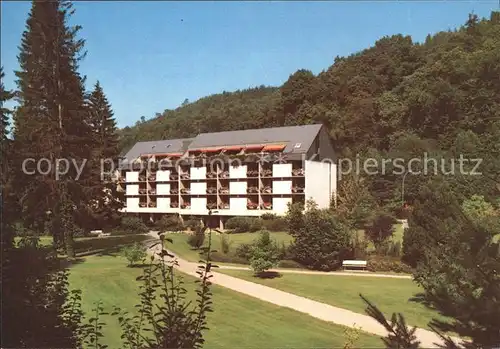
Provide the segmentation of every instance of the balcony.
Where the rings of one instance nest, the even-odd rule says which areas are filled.
[[[180,191],[181,194],[190,194],[190,189],[188,188],[182,188]]]
[[[172,202],[171,201],[170,206],[172,208],[178,208],[179,206],[178,202],[174,202],[176,201]]]
[[[146,176],[144,175],[139,175],[138,180],[140,182],[145,182],[146,180]]]
[[[221,209],[229,209],[230,207],[229,203],[225,202],[222,202],[220,203],[218,208]]]
[[[217,178],[217,173],[213,171],[210,171],[212,172],[208,172],[206,175],[206,178],[209,179],[213,179]]]
[[[272,190],[271,186],[263,186],[265,187],[261,188],[261,193],[266,194],[272,194],[273,191]]]
[[[272,210],[273,206],[271,202],[265,202],[261,204],[261,209],[268,210]]]
[[[230,178],[229,177],[229,171],[224,171],[220,173],[219,178],[224,179]]]
[[[169,178],[171,179],[169,180],[175,181],[173,180],[178,180],[179,176],[177,175],[179,174],[173,173],[171,174],[170,174]]]
[[[181,209],[189,209],[191,208],[191,204],[189,203],[185,203],[181,205]]]
[[[189,180],[190,178],[190,174],[188,173],[182,173],[180,176],[181,180]]]
[[[255,201],[248,200],[247,203],[247,209],[251,210],[255,210],[259,208],[259,207],[258,203],[254,202]]]
[[[206,191],[207,194],[216,194],[217,192],[217,188],[215,187],[208,187]]]
[[[292,170],[292,176],[297,177],[303,177],[305,174],[305,172],[303,168],[297,168]]]
[[[155,195],[156,195],[156,189],[149,189],[148,192],[148,194]]]
[[[215,202],[209,202],[208,204],[207,202],[207,206],[206,204],[207,209],[212,210],[217,208],[217,203]]]
[[[251,170],[247,171],[247,177],[250,178],[254,178],[259,176],[259,171],[257,170]]]
[[[304,193],[304,187],[294,186],[292,188],[292,193]]]
[[[150,182],[156,181],[156,174],[152,174],[148,176],[148,181],[152,181]]]
[[[263,177],[272,177],[272,170],[270,169],[263,169],[260,174],[262,178]]]
[[[138,191],[138,192],[140,195],[144,195],[147,194],[147,189],[143,188],[140,188]]]
[[[148,207],[152,208],[156,208],[157,206],[156,202],[150,202],[148,206]]]
[[[147,203],[145,202],[140,202],[139,205],[139,207],[144,208],[148,207],[147,206]]]
[[[259,188],[256,186],[251,186],[253,187],[249,187],[247,190],[247,193],[251,194],[255,194],[259,193]]]
[[[222,194],[229,194],[229,188],[227,187],[222,187],[219,189],[219,193]]]
[[[176,188],[172,188],[174,189],[170,189],[170,194],[171,194],[175,195],[179,193],[179,190]]]

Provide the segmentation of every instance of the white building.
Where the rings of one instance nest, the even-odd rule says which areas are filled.
[[[120,184],[126,195],[125,212],[143,215],[155,221],[165,214],[176,214],[183,218],[194,216],[202,217],[208,215],[209,208],[214,211],[221,227],[228,218],[236,216],[259,216],[265,213],[286,214],[288,203],[303,202],[312,198],[320,208],[328,207],[336,190],[337,181],[336,158],[328,135],[323,125],[306,125],[300,126],[282,127],[200,134],[194,138],[143,142],[137,143],[126,155],[120,171]]]

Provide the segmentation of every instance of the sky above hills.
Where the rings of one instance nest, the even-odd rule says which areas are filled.
[[[207,2],[131,1],[74,2],[76,12],[70,22],[84,26],[79,35],[86,40],[87,58],[81,63],[80,72],[87,77],[87,89],[99,79],[112,105],[119,126],[132,125],[144,115],[147,119],[164,110],[177,108],[186,98],[192,101],[207,95],[262,85],[280,86],[296,70],[304,68],[317,74],[331,65],[335,56],[345,56],[371,46],[378,39],[387,35],[398,34],[411,35],[414,40],[422,42],[427,34],[455,28],[466,22],[468,13],[473,12],[482,17],[489,16],[491,11],[500,9],[498,0],[488,1],[432,1],[314,2]],[[18,69],[18,48],[31,2],[1,2],[1,62],[6,75],[4,83],[9,90],[15,88],[14,70]]]

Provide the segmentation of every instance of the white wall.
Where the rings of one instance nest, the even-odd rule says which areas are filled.
[[[229,188],[230,194],[247,194],[247,182],[230,182],[229,184]]]
[[[333,189],[330,175],[332,167],[330,163],[326,162],[325,163],[306,160],[305,163],[305,200],[313,199],[317,203],[319,208],[329,208],[331,193]]]
[[[272,169],[272,173],[274,177],[291,177],[292,175],[292,164],[273,164]]]
[[[202,167],[191,167],[190,172],[190,178],[193,179],[205,179],[206,177],[206,167],[204,166]]]
[[[207,187],[206,182],[192,182],[190,186],[191,194],[206,194],[206,189]]]
[[[274,180],[272,186],[273,190],[273,194],[291,194],[292,181],[280,181]]]
[[[159,182],[156,186],[157,194],[162,195],[170,194],[170,184],[160,183]]]
[[[273,209],[272,211],[277,214],[284,214],[287,212],[288,208],[288,203],[291,203],[292,199],[293,198],[286,197],[288,198],[273,198],[272,203],[273,201]]]
[[[170,174],[170,170],[158,170],[156,173],[156,181],[167,181],[171,180],[169,178]]]
[[[157,208],[162,211],[166,211],[171,209],[170,206],[170,198],[158,197],[157,200]]]
[[[139,185],[137,184],[127,184],[126,187],[126,194],[129,195],[137,195],[139,194],[138,189],[139,191]]]
[[[335,201],[336,204],[337,196],[337,165],[335,164],[331,164],[331,190],[332,194],[331,194]]]
[[[137,182],[138,180],[139,172],[137,171],[130,171],[126,172],[126,181],[129,182]]]
[[[247,174],[247,165],[235,166],[233,166],[232,163],[229,167],[229,172],[230,178],[245,178],[247,177],[246,172]],[[234,160],[234,163],[237,163],[235,162],[239,160]]]
[[[127,211],[140,208],[139,207],[139,198],[127,198],[126,203]]]
[[[197,212],[202,211],[202,212],[207,210],[206,206],[207,202],[207,199],[205,198],[191,198],[191,210]]]
[[[233,212],[233,211],[240,212],[247,211],[247,198],[230,198],[230,211]]]

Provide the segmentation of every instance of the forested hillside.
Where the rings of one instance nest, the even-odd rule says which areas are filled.
[[[489,18],[481,19],[472,14],[458,30],[428,35],[424,43],[414,43],[410,37],[399,35],[382,38],[371,47],[348,57],[337,57],[333,65],[316,76],[307,70],[296,71],[280,88],[262,87],[207,97],[121,131],[121,147],[124,152],[138,141],[194,136],[199,132],[204,132],[313,123],[322,123],[327,126],[337,152],[342,156],[399,157],[407,159],[427,153],[447,158],[458,158],[460,153],[467,158],[482,158],[482,173],[495,177],[492,181],[485,180],[484,176],[455,177],[456,185],[467,194],[481,194],[494,201],[499,195],[495,184],[496,174],[500,173],[499,155],[500,149],[500,12],[492,12]],[[370,191],[380,204],[401,207],[401,176],[387,174],[368,179]],[[411,202],[419,186],[427,179],[410,175],[404,200]]]
[[[137,141],[192,136],[199,132],[216,131],[318,122],[326,124],[338,150],[350,149],[364,149],[369,146],[385,150],[401,132],[412,132],[421,137],[449,141],[461,129],[470,129],[481,133],[493,122],[491,118],[499,116],[500,86],[500,13],[494,11],[488,19],[479,20],[473,14],[464,26],[453,32],[442,32],[428,36],[424,44],[413,43],[411,37],[399,35],[382,38],[371,47],[348,57],[337,57],[333,65],[317,76],[306,70],[296,71],[281,88],[261,87],[209,96],[175,110],[166,111],[156,118],[122,130],[122,148],[128,148]]]

